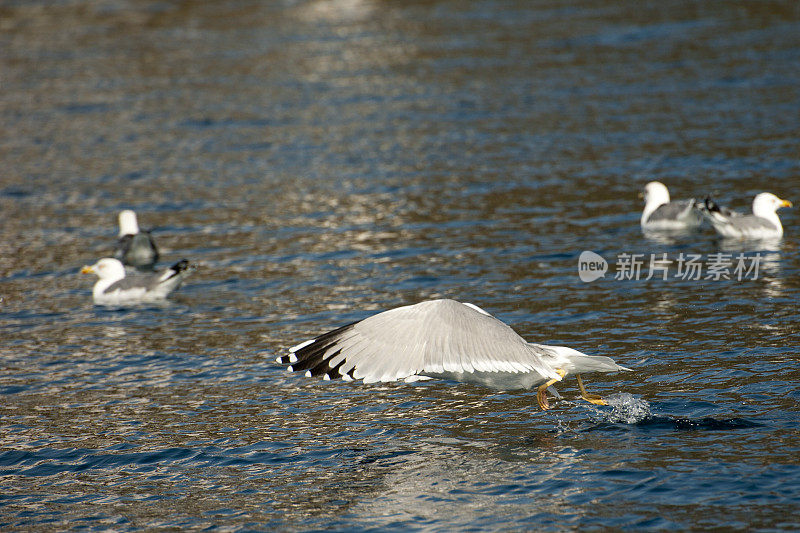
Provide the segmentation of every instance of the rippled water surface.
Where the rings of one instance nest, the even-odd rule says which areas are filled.
[[[765,189],[800,204],[800,10],[796,2],[595,2],[326,0],[259,2],[4,2],[0,12],[0,529],[423,529],[427,530],[798,529],[800,512],[800,309],[800,218],[793,209],[780,211],[787,235],[776,243],[719,242],[710,230],[665,239],[640,234],[638,190],[651,178],[666,182],[676,198],[711,194],[722,203],[746,210],[754,194]],[[500,392],[449,382],[369,385],[318,381],[285,372],[273,359],[294,343],[381,310],[440,296],[476,303],[530,339],[612,357],[635,372],[586,377],[590,390],[610,398],[603,408],[580,401],[572,378],[557,386],[563,398],[541,413],[531,392]],[[112,252],[117,212],[132,207],[160,243],[163,264],[189,257],[199,268],[167,305],[109,308],[92,306],[90,278],[78,274],[80,267]],[[760,271],[742,280],[670,279],[618,279],[621,254],[666,255],[757,255]],[[604,278],[587,284],[578,279],[578,255],[588,249],[612,263]]]

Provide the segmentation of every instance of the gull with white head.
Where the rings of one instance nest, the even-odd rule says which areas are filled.
[[[119,213],[119,238],[115,248],[114,257],[123,262],[123,264],[146,270],[151,270],[160,257],[154,241],[149,231],[140,230],[135,212],[131,210],[124,210]]]
[[[643,230],[689,230],[697,228],[702,222],[702,217],[695,208],[697,202],[693,199],[674,201],[670,201],[670,195],[667,188],[662,182],[652,181],[646,184],[642,195],[645,201],[645,206],[641,218],[640,223]]]
[[[165,299],[168,295],[179,288],[183,281],[195,268],[185,259],[164,270],[151,273],[127,276],[124,265],[118,260],[114,258],[104,258],[89,266],[83,266],[81,273],[95,273],[99,278],[93,288],[93,301],[99,305],[116,305],[156,301]]]
[[[289,371],[302,372],[307,376],[321,376],[325,379],[361,380],[365,383],[403,381],[436,378],[476,384],[500,390],[529,389],[537,386],[537,400],[541,409],[549,409],[546,389],[570,374],[575,374],[583,398],[595,404],[606,404],[600,397],[587,393],[579,373],[630,370],[603,356],[589,356],[570,348],[529,343],[507,325],[476,306],[447,299],[440,299],[392,309],[339,328],[290,348],[288,354],[277,358],[277,362],[288,366]]]
[[[781,237],[784,231],[777,210],[783,207],[792,207],[792,202],[782,199],[771,193],[763,192],[755,196],[752,207],[752,214],[744,214],[720,206],[708,197],[699,210],[712,225],[719,235],[729,238],[744,239],[767,239]]]

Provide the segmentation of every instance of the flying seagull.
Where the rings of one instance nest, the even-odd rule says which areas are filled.
[[[179,287],[183,281],[195,268],[185,259],[164,270],[150,273],[144,273],[127,276],[124,265],[118,260],[114,258],[104,258],[89,266],[83,266],[81,273],[95,273],[99,278],[93,288],[93,299],[96,304],[103,305],[115,305],[155,301],[164,299]]]
[[[119,238],[115,248],[114,257],[127,265],[146,270],[152,269],[159,258],[159,252],[149,231],[140,230],[135,212],[131,210],[124,210],[119,213]]]
[[[752,209],[752,214],[743,214],[720,206],[708,197],[699,210],[712,225],[719,235],[724,237],[746,239],[760,239],[781,237],[783,233],[783,227],[776,211],[783,207],[792,207],[792,202],[784,200],[771,193],[763,192],[754,197]]]
[[[321,376],[325,379],[361,380],[365,383],[403,381],[436,378],[465,382],[502,390],[537,388],[537,400],[542,410],[550,408],[545,389],[574,372],[583,398],[592,403],[606,405],[599,396],[587,394],[579,374],[586,372],[612,372],[630,369],[618,365],[609,357],[585,355],[571,348],[528,343],[507,325],[475,305],[447,299],[439,299],[388,310],[334,330],[290,348],[288,354],[277,358],[277,362],[288,365],[289,372],[304,372],[306,376]]]
[[[643,230],[690,230],[699,227],[703,219],[695,208],[697,202],[693,199],[674,201],[670,201],[670,196],[667,187],[659,181],[653,181],[646,184],[643,193],[645,204],[640,223]]]

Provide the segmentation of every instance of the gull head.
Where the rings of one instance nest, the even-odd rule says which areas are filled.
[[[102,258],[93,265],[89,266],[85,266],[81,269],[81,273],[87,274],[92,273],[96,274],[100,279],[107,280],[118,280],[125,277],[125,269],[123,265],[119,260],[112,258]]]
[[[651,206],[656,207],[670,202],[670,196],[667,188],[663,183],[656,181],[651,181],[644,186],[643,196],[646,206]]]
[[[139,233],[139,228],[135,212],[131,210],[124,210],[120,212],[118,217],[120,230],[119,235],[121,237],[128,234],[135,235]]]
[[[792,202],[782,199],[771,193],[763,192],[755,196],[753,203],[753,214],[757,216],[766,217],[774,214],[779,209],[783,207],[792,207]]]

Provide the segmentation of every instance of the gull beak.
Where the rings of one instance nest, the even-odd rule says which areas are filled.
[[[644,193],[641,191],[639,191],[637,195],[639,199],[644,199]]]
[[[793,205],[791,201],[787,200],[780,200],[780,206],[783,207],[793,207]]]
[[[80,272],[83,274],[87,274],[94,273],[94,270],[92,266],[83,266]]]

